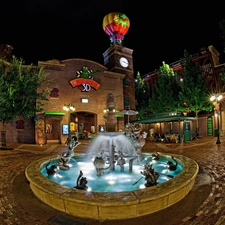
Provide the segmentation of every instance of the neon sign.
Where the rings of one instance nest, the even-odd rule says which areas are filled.
[[[93,80],[93,76],[91,75],[97,74],[101,71],[92,72],[92,70],[89,70],[88,67],[82,67],[82,69],[81,71],[77,71],[77,78],[70,81],[70,83],[72,86],[73,87],[77,87],[83,92],[88,92],[93,88],[97,90],[100,86],[100,84]]]

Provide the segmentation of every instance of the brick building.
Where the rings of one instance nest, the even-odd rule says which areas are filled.
[[[54,59],[46,61],[39,61],[38,65],[44,66],[44,70],[47,74],[47,79],[52,81],[50,88],[49,100],[43,112],[37,114],[29,120],[24,121],[23,118],[18,117],[13,123],[7,125],[6,140],[13,142],[45,144],[50,142],[65,143],[69,134],[79,135],[79,138],[87,138],[92,134],[104,131],[112,132],[123,130],[127,119],[120,111],[124,109],[135,109],[135,90],[132,49],[127,48],[123,46],[123,39],[129,28],[130,24],[130,20],[125,14],[117,12],[113,12],[106,15],[103,19],[103,29],[108,36],[112,45],[103,53],[104,65],[85,59],[70,59],[62,60]],[[0,55],[8,59],[13,48],[9,45],[2,45],[0,48]],[[130,116],[130,121],[135,120],[134,116]]]
[[[79,138],[85,138],[102,131],[113,131],[124,130],[124,126],[126,122],[126,117],[118,112],[126,108],[135,109],[135,101],[134,78],[132,50],[120,44],[113,44],[103,53],[104,65],[89,60],[76,58],[63,60],[54,59],[46,61],[39,61],[38,64],[44,67],[44,71],[48,74],[46,78],[52,80],[51,85],[51,90],[47,104],[43,112],[39,113],[33,118],[26,120],[20,117],[16,118],[14,122],[7,125],[6,140],[9,142],[32,143],[42,144],[51,143],[65,143],[68,136],[68,132],[75,135],[78,131]],[[64,111],[63,106],[73,106],[75,110]],[[130,119],[132,122],[132,115]],[[69,121],[70,125],[68,130]]]
[[[206,48],[201,48],[199,53],[191,55],[193,62],[197,62],[200,66],[203,71],[203,78],[207,81],[209,89],[211,94],[222,94],[225,99],[224,93],[221,93],[222,88],[219,79],[219,75],[224,67],[224,64],[220,64],[219,59],[220,53],[216,50],[214,46],[211,45]],[[179,133],[185,137],[185,133],[187,133],[186,127],[189,127],[188,132],[186,139],[188,142],[196,132],[196,120],[193,118],[180,115],[176,117],[176,112],[171,112],[169,116],[162,116],[160,119],[159,116],[149,115],[148,119],[143,120],[143,124],[145,124],[146,130],[150,130],[159,131],[166,133],[171,133],[171,129],[173,133]],[[215,135],[215,131],[219,125],[221,131],[225,133],[225,123],[224,102],[221,102],[220,113],[219,119],[214,115],[217,115],[213,113],[207,114],[202,114],[198,115],[199,133],[200,136],[208,136]],[[153,90],[153,85],[155,80],[157,79],[158,73],[157,71],[153,71],[147,74],[143,77],[149,84],[151,92]],[[179,71],[181,75],[175,77],[179,83],[183,73],[181,63],[182,60],[179,60],[168,65],[175,71]]]
[[[21,117],[17,117],[11,124],[7,124],[6,140],[9,142],[32,143],[42,144],[51,143],[65,143],[67,136],[67,129],[74,135],[78,132],[79,138],[84,138],[102,131],[113,131],[124,130],[127,118],[118,112],[124,108],[135,109],[135,100],[134,77],[132,49],[127,48],[120,44],[116,43],[112,45],[103,53],[104,65],[85,59],[70,59],[62,60],[54,59],[46,61],[39,61],[38,64],[44,66],[44,71],[48,74],[48,78],[54,81],[52,85],[48,103],[43,112],[38,114],[33,118],[25,120]],[[210,88],[214,89],[214,93],[219,93],[218,76],[225,64],[219,64],[219,54],[213,46],[210,46],[206,49],[202,49],[200,53],[192,56],[194,61],[199,62],[204,71],[204,76],[207,80]],[[165,122],[165,118],[158,119],[152,118],[143,122],[145,131],[151,133],[150,130],[168,132],[168,134],[172,128],[174,133],[181,133],[185,132],[185,127],[190,127],[190,133],[196,130],[196,123],[194,119],[190,117],[189,123],[179,115],[179,120],[170,117]],[[214,129],[218,127],[218,121],[213,114],[202,115],[198,118],[200,130],[199,136],[213,135]],[[157,77],[157,71],[146,74],[145,78],[151,86]],[[224,106],[223,103],[221,108],[220,127],[225,132],[225,123]],[[9,57],[12,47],[6,45],[1,48],[3,50],[1,55]],[[180,61],[169,64],[173,69],[182,71]],[[65,111],[62,107],[71,105],[75,107],[75,110]],[[135,116],[130,116],[130,122],[135,121]],[[70,130],[67,126],[70,121]]]

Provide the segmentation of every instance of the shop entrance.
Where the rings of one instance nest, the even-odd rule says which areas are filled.
[[[184,142],[191,141],[191,136],[190,125],[190,121],[184,121],[184,126],[183,127],[184,131],[183,129],[184,135]]]
[[[208,136],[212,136],[213,134],[213,126],[212,117],[208,117],[210,118],[207,118],[207,134]]]
[[[93,135],[98,132],[96,125],[97,123],[97,115],[89,112],[75,112],[71,114],[71,122],[74,123],[74,130],[71,130],[71,134],[77,135],[76,132],[78,132],[78,135],[79,139],[90,139],[92,135]]]
[[[86,112],[72,112],[70,116],[70,134],[76,136],[80,139],[89,139],[98,132],[97,127],[96,129],[97,119],[97,115],[92,113]],[[62,142],[61,138],[62,134],[62,129],[61,124],[62,116],[56,116],[46,115],[45,120],[45,129],[46,143],[57,143],[61,144]]]
[[[47,143],[61,143],[61,133],[60,122],[62,119],[62,117],[60,116],[47,116],[46,118],[45,127],[46,139]]]

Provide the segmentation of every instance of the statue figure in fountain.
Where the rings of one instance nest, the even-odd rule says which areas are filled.
[[[68,137],[65,144],[68,146],[68,152],[67,152],[70,157],[73,157],[74,155],[74,149],[81,143],[79,142],[78,141],[78,140],[76,136],[71,136],[73,137]]]
[[[124,158],[123,159],[123,155],[124,154],[120,153],[120,157],[117,161],[117,165],[121,166],[120,167],[120,172],[124,172],[124,164],[126,164],[126,162]]]
[[[96,156],[93,163],[96,169],[97,175],[98,176],[102,176],[105,170],[109,169],[111,167],[110,160],[109,162],[109,166],[105,168],[104,167],[106,163],[107,162],[103,159],[102,155],[103,153],[102,151],[100,156]]]
[[[125,130],[125,134],[128,139],[130,139],[131,142],[134,142],[135,141],[135,137],[133,132],[133,128],[132,124],[128,123],[126,126]]]
[[[131,124],[129,123],[126,128],[126,133],[125,131],[126,136],[130,139],[133,145],[136,149],[137,153],[141,153],[142,151],[142,149],[146,142],[147,133],[143,131],[142,130],[141,124],[137,123]]]
[[[76,189],[87,190],[88,187],[86,185],[88,182],[86,178],[87,177],[83,177],[83,173],[81,170],[80,173],[77,179],[77,183],[76,181],[77,185],[75,187]]]
[[[144,171],[141,171],[141,174],[144,175],[146,181],[145,186],[148,187],[152,186],[157,184],[157,181],[159,177],[159,173],[155,172],[153,167],[152,164],[150,164],[146,163],[144,167]]]
[[[69,160],[70,162],[71,157],[75,156],[74,155],[74,149],[81,143],[79,142],[78,141],[76,136],[72,136],[74,137],[68,137],[65,144],[68,146],[68,150],[67,152],[63,152],[59,157],[58,165],[60,170],[69,170],[70,168],[68,164]]]
[[[70,168],[68,164],[68,161],[69,163],[71,157],[70,157],[68,153],[62,153],[59,160],[58,161],[58,165],[60,170],[69,170]]]
[[[156,152],[152,154],[152,160],[159,160],[159,154],[160,153]]]
[[[48,167],[52,160],[48,160],[50,161],[46,164],[46,168],[45,166],[48,175],[52,176],[56,174],[57,170],[57,166],[55,165],[51,165],[48,169]]]
[[[172,158],[175,163],[175,165],[172,161],[168,161],[167,163],[167,166],[169,170],[175,171],[177,168],[178,163],[172,155],[171,159]]]

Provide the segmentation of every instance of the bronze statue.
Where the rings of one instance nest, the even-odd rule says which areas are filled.
[[[86,178],[87,177],[83,177],[83,173],[81,170],[77,179],[77,183],[76,181],[77,185],[75,187],[76,189],[87,190],[88,187],[86,185],[88,182]]]
[[[175,163],[175,165],[172,161],[168,161],[167,164],[168,169],[173,171],[177,169],[177,166],[178,164],[174,157],[172,155],[171,159],[172,158]]]
[[[55,165],[51,165],[49,169],[48,167],[52,160],[49,160],[49,161],[46,165],[45,167],[48,175],[52,176],[56,174],[55,173],[57,172],[57,166]]]
[[[69,160],[70,162],[71,157],[75,156],[74,155],[74,149],[81,143],[79,142],[78,141],[78,140],[76,136],[72,136],[74,137],[68,137],[65,144],[68,146],[68,150],[67,152],[63,152],[59,157],[58,165],[60,170],[69,170],[70,168],[68,164]]]
[[[155,153],[153,153],[152,156],[152,160],[159,160],[159,153],[157,152]]]
[[[150,164],[146,163],[144,167],[144,171],[141,171],[141,174],[144,175],[146,181],[145,186],[148,187],[152,186],[157,184],[157,181],[159,177],[159,173],[155,172],[153,166],[152,168],[152,164]]]

